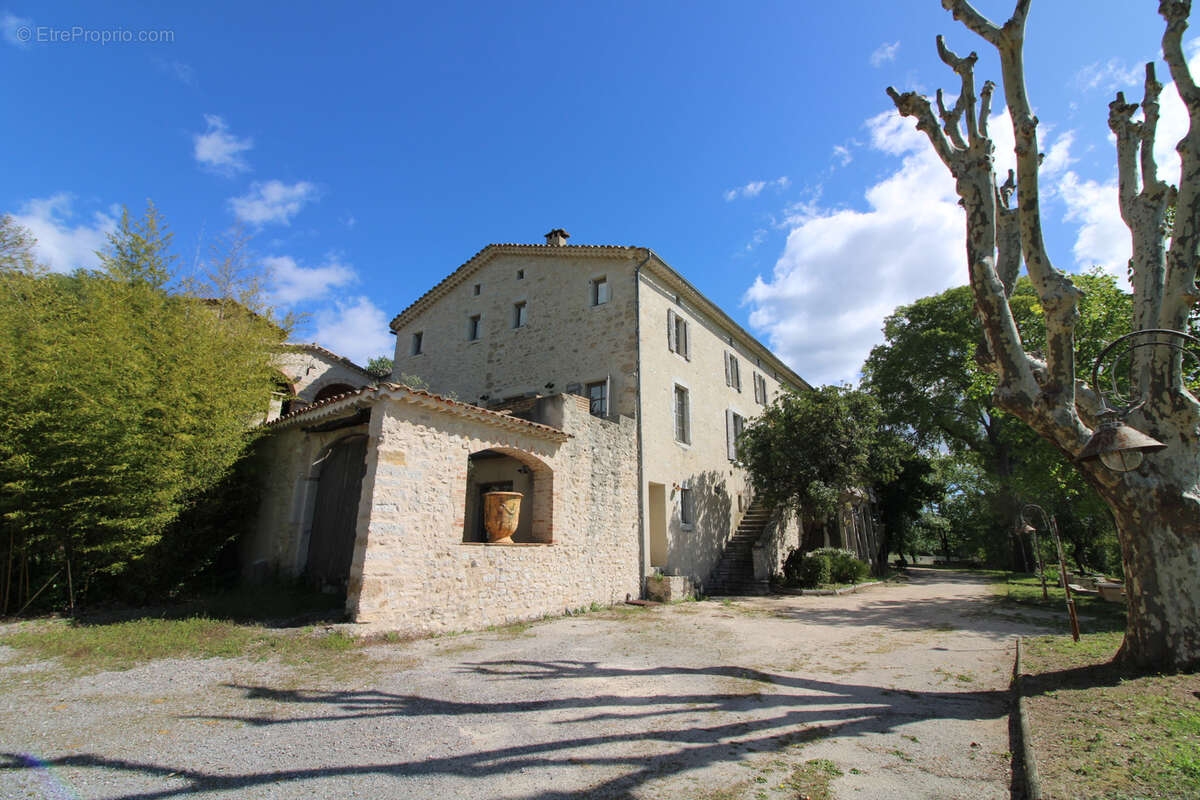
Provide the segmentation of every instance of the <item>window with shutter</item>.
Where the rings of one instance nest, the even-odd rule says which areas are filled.
[[[730,461],[736,460],[737,456],[736,443],[738,438],[742,434],[744,427],[744,418],[739,414],[735,412],[731,409],[727,409],[726,414],[727,446],[727,454]]]
[[[676,441],[686,444],[690,444],[690,434],[689,403],[688,390],[684,387],[675,384],[674,391],[674,405],[675,437]]]

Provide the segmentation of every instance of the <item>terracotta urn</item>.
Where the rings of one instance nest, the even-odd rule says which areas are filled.
[[[489,543],[512,543],[511,535],[517,530],[519,518],[522,493],[497,491],[484,493],[484,519]]]

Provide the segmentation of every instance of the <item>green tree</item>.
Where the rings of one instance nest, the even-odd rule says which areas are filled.
[[[993,493],[987,513],[959,514],[974,525],[994,521],[993,536],[1001,543],[1010,542],[1022,499],[1034,500],[1068,523],[1080,513],[1088,524],[1071,530],[1090,530],[1103,538],[1111,527],[1097,511],[1100,499],[1059,451],[994,403],[996,381],[969,287],[958,287],[899,308],[884,322],[885,343],[874,348],[864,366],[864,385],[881,400],[886,421],[906,433],[912,442],[928,450],[943,449],[960,460],[962,467],[983,469],[991,479],[973,484]],[[1079,363],[1091,363],[1106,343],[1128,331],[1132,301],[1111,276],[1096,270],[1076,278],[1085,295],[1080,300],[1077,343]],[[1024,277],[1016,282],[1010,303],[1028,351],[1038,352],[1045,347],[1044,313],[1031,283]],[[1001,544],[975,547],[993,563],[1007,563],[1020,558]],[[1087,547],[1082,537],[1073,552],[1100,568],[1113,568],[1108,559],[1097,558],[1102,550]]]
[[[369,360],[366,368],[368,373],[380,380],[385,380],[389,378],[392,372],[393,366],[393,358],[386,356],[378,356]]]
[[[1176,144],[1180,165],[1174,186],[1162,178],[1154,156],[1162,90],[1153,61],[1146,66],[1141,103],[1129,103],[1121,91],[1109,105],[1108,123],[1116,143],[1120,215],[1131,233],[1132,343],[1149,346],[1131,350],[1125,423],[1163,445],[1132,464],[1088,458],[1076,466],[1112,512],[1118,530],[1129,598],[1126,631],[1119,657],[1146,669],[1200,669],[1200,579],[1195,566],[1200,533],[1200,402],[1190,388],[1177,350],[1162,345],[1161,330],[1184,333],[1195,305],[1200,245],[1200,97],[1183,44],[1192,2],[1163,0],[1157,7],[1164,24],[1161,46],[1176,95],[1188,111],[1189,130]],[[976,309],[988,344],[987,355],[996,375],[996,402],[1066,456],[1078,457],[1109,418],[1099,386],[1090,386],[1077,366],[1078,311],[1083,295],[1072,276],[1055,267],[1043,237],[1040,180],[1042,153],[1024,71],[1025,30],[1031,3],[1018,0],[1008,21],[993,23],[967,0],[942,0],[952,16],[994,48],[999,58],[1003,98],[1012,127],[1016,166],[1002,182],[996,172],[995,147],[988,123],[994,85],[988,81],[977,93],[974,55],[960,57],[938,36],[937,54],[959,79],[953,107],[914,92],[887,91],[901,115],[913,118],[952,177],[965,213],[966,267]],[[1023,266],[1045,311],[1045,348],[1033,353],[1014,322],[1013,287]]]
[[[842,386],[825,386],[810,391],[781,393],[750,425],[738,439],[738,460],[752,475],[757,492],[769,506],[802,509],[810,515],[827,516],[835,512],[839,498],[845,491],[871,484],[871,451],[880,415],[878,404],[869,394]]]
[[[919,538],[916,524],[930,505],[941,501],[945,493],[945,487],[930,459],[914,446],[886,428],[879,435],[873,451],[884,459],[883,469],[875,469],[874,474],[883,474],[887,479],[876,479],[874,488],[881,525],[877,568],[881,575],[889,553],[905,554],[913,552],[912,545]]]
[[[62,605],[70,592],[78,602],[160,590],[206,564],[237,528],[231,524],[184,530],[188,509],[201,502],[216,502],[212,493],[227,479],[254,437],[253,424],[266,410],[272,380],[271,354],[284,338],[284,329],[231,297],[201,297],[168,289],[173,279],[170,234],[152,205],[137,221],[125,212],[101,255],[102,270],[62,275],[33,271],[6,262],[0,266],[0,517],[8,547],[3,607],[14,611],[45,586],[37,605]]]

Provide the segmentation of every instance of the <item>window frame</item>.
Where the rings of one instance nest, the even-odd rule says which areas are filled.
[[[668,309],[668,346],[669,350],[690,361],[690,337],[688,320],[673,309]]]
[[[584,396],[589,400],[589,413],[593,416],[600,418],[604,418],[609,415],[610,401],[611,378],[606,378],[603,380],[585,383],[583,388]],[[594,406],[596,400],[591,393],[593,388],[598,388],[602,391],[599,399],[601,402],[601,413],[596,413]]]
[[[423,331],[419,331],[411,333],[410,351],[409,355],[414,356],[423,354]]]
[[[753,373],[755,393],[755,401],[761,405],[767,405],[767,396],[766,377],[757,371]]]
[[[725,378],[727,386],[733,388],[740,393],[742,389],[740,377],[740,367],[737,356],[730,351],[726,350],[724,354]]]
[[[690,418],[691,407],[690,402],[690,389],[683,384],[675,383],[673,387],[672,400],[674,438],[677,443],[686,446],[692,445]]]
[[[745,427],[746,417],[738,411],[731,408],[726,408],[727,457],[729,461],[736,461],[737,455],[736,446],[738,438],[744,433]]]
[[[474,314],[468,316],[467,335],[467,341],[472,342],[480,340],[482,335],[482,314]]]
[[[691,530],[694,528],[696,515],[695,506],[695,491],[686,481],[680,484],[679,492],[680,494],[680,525],[682,530]]]
[[[611,300],[611,287],[606,274],[595,276],[589,281],[589,298],[590,306],[594,308],[608,304]],[[603,287],[603,299],[600,299],[601,289]]]
[[[528,322],[527,314],[528,310],[527,306],[528,302],[525,300],[518,300],[513,305],[513,316],[512,325],[513,329],[519,329],[525,327]]]

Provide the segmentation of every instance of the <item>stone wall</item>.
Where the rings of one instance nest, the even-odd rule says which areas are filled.
[[[597,603],[608,606],[640,593],[635,444],[635,424],[629,416],[606,421],[589,415],[583,398],[558,397],[568,441],[554,441],[537,434],[500,430],[484,421],[447,414],[405,401],[384,400],[374,407],[370,434],[379,444],[369,452],[363,495],[370,498],[366,525],[359,529],[347,606],[356,620],[414,634],[459,631],[531,619]],[[549,496],[533,498],[535,535],[539,525],[550,534],[550,544],[488,545],[462,542],[469,454],[493,448],[524,461],[534,471],[536,488]]]
[[[614,252],[567,247],[525,246],[508,253],[501,244],[478,267],[454,278],[458,282],[433,304],[404,318],[397,332],[392,380],[402,382],[407,375],[421,378],[431,391],[472,403],[487,395],[489,404],[526,393],[545,394],[612,378],[610,413],[634,415],[636,403],[636,251],[613,247]],[[602,276],[607,279],[609,298],[605,304],[592,305],[591,282]],[[468,340],[468,320],[477,314],[481,319],[478,340]],[[525,325],[514,328],[514,304],[525,302]],[[413,336],[421,335],[421,353],[413,354]]]
[[[277,354],[274,359],[276,367],[292,385],[296,396],[305,402],[311,402],[319,391],[327,385],[342,383],[358,389],[372,382],[371,378],[362,371],[346,364],[343,359],[320,349],[301,346],[293,346]]]

